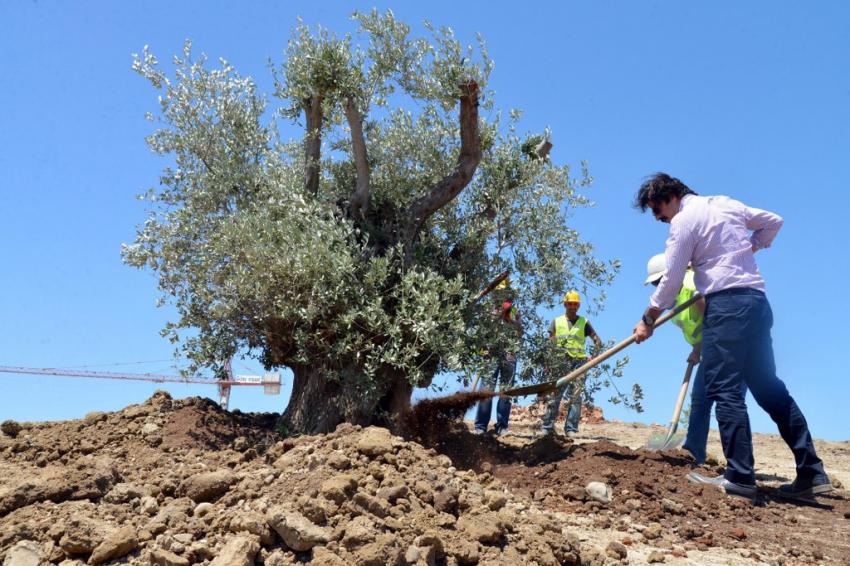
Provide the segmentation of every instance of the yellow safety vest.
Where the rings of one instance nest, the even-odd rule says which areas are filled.
[[[682,331],[685,339],[690,345],[694,345],[702,341],[703,316],[698,311],[696,305],[692,305],[674,318],[673,321]],[[675,305],[677,306],[687,301],[696,293],[696,289],[694,281],[694,272],[689,268],[685,273],[681,290],[677,296]]]
[[[570,357],[578,359],[585,359],[587,355],[585,348],[585,341],[586,337],[585,333],[586,319],[583,317],[578,317],[574,324],[571,325],[566,315],[561,315],[555,319],[555,335],[558,346],[565,348]]]

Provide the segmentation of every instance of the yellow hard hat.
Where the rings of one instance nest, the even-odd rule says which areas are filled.
[[[580,303],[580,296],[578,292],[574,290],[571,290],[564,295],[563,299],[563,303],[572,302]]]

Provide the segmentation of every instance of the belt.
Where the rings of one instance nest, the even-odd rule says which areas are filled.
[[[764,292],[757,289],[743,287],[739,287],[735,288],[729,288],[707,294],[705,299],[712,299],[710,298],[726,295],[748,295],[765,296]]]

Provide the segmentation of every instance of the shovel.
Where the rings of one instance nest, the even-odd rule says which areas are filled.
[[[512,396],[516,397],[551,392],[577,379],[589,370],[608,359],[635,342],[636,336],[632,335],[573,371],[556,381],[552,381],[510,389],[503,391],[498,395]],[[659,318],[652,327],[655,329],[688,308],[703,296],[699,293],[695,293],[691,298]]]
[[[493,280],[472,299],[472,303],[476,302],[493,291],[498,285],[508,277],[510,272],[509,270],[505,270],[497,275]],[[470,391],[475,391],[480,379],[480,374],[476,374],[475,378],[472,384]]]
[[[646,449],[654,451],[657,450],[671,450],[679,446],[683,440],[683,435],[675,436],[683,405],[689,385],[689,383],[695,364],[689,361],[687,368],[680,390],[667,433],[665,436],[657,435],[652,436],[645,446]]]

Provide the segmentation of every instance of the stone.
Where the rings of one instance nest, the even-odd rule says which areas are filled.
[[[601,482],[597,482],[590,482],[585,486],[585,490],[588,496],[592,499],[606,504],[612,502],[612,489],[606,484]]]
[[[193,516],[198,517],[203,517],[210,513],[213,509],[213,504],[209,502],[204,502],[197,504],[193,510]]]
[[[142,497],[144,495],[144,491],[142,487],[132,483],[125,483],[124,482],[115,484],[112,488],[104,497],[104,501],[111,503],[125,503],[130,501],[133,499]]]
[[[497,544],[504,533],[504,530],[497,514],[491,513],[485,513],[480,515],[464,515],[459,518],[457,522],[457,528],[468,535],[471,540],[475,540],[484,544]]]
[[[648,540],[653,540],[658,539],[661,535],[663,531],[662,525],[655,523],[651,523],[642,531],[642,535]]]
[[[148,435],[153,434],[159,431],[160,427],[155,423],[149,422],[142,426],[140,433],[145,436]]]
[[[196,474],[187,478],[182,481],[177,490],[178,495],[186,496],[196,503],[202,502],[213,501],[217,499],[229,490],[230,486],[239,481],[234,473],[228,470],[218,470],[211,472],[207,472]]]
[[[261,543],[267,546],[271,546],[275,539],[274,534],[264,517],[258,513],[249,511],[242,511],[236,513],[231,520],[229,527],[231,532],[238,533],[242,532],[249,533],[258,537]]]
[[[336,450],[328,456],[327,463],[329,466],[337,470],[344,470],[348,469],[351,465],[351,460],[340,451]]]
[[[150,563],[157,566],[189,566],[190,563],[188,559],[167,550],[159,548],[156,548],[150,552]]]
[[[159,505],[155,497],[149,496],[145,496],[140,499],[139,511],[143,514],[148,516],[152,516],[156,514],[159,509]]]
[[[65,501],[87,499],[98,500],[112,488],[118,478],[117,472],[110,461],[96,461],[94,465],[87,463],[72,469],[63,467],[49,469],[38,476],[25,478],[16,485],[8,485],[0,497],[0,517],[16,509],[48,500],[58,503]]]
[[[672,514],[680,515],[686,512],[684,506],[668,498],[664,498],[661,503],[662,505],[662,509]]]
[[[368,517],[362,516],[358,516],[353,519],[346,525],[342,541],[343,546],[350,550],[362,546],[375,540],[376,534],[375,525]]]
[[[323,497],[336,502],[337,504],[341,504],[353,494],[357,487],[357,482],[353,476],[346,474],[341,475],[328,479],[321,484],[320,491]]]
[[[433,502],[434,506],[438,511],[453,514],[457,513],[458,501],[458,493],[456,489],[452,487],[449,487],[437,492],[433,496]]]
[[[102,522],[86,517],[71,518],[65,525],[64,533],[59,540],[59,545],[67,555],[89,554],[106,538],[107,534],[105,526]]]
[[[503,507],[504,507],[507,502],[507,498],[503,491],[496,490],[485,490],[485,500],[490,510],[497,511]]]
[[[384,454],[393,451],[396,442],[388,430],[384,428],[370,426],[363,430],[359,439],[356,445],[358,451],[370,457],[376,457]]]
[[[626,558],[628,554],[628,551],[625,545],[617,541],[611,541],[606,548],[606,554],[610,557],[615,559],[622,560]]]
[[[269,510],[266,515],[267,522],[281,537],[286,545],[293,550],[300,552],[308,550],[319,544],[326,544],[331,538],[331,532],[327,529],[314,524],[299,512],[280,506]]]
[[[407,486],[403,484],[397,485],[382,487],[377,490],[376,496],[384,499],[391,503],[395,503],[400,498],[405,498],[408,496],[409,490]]]
[[[318,546],[313,549],[313,555],[309,565],[313,566],[350,566],[350,564],[326,548]],[[269,560],[266,560],[266,566],[270,565]]]
[[[229,539],[217,556],[210,564],[210,566],[254,566],[254,559],[260,548],[258,537],[249,535],[238,535]]]
[[[396,545],[395,538],[391,535],[383,535],[377,540],[362,547],[355,552],[355,563],[359,566],[383,566],[397,563],[401,553]]]
[[[419,480],[415,482],[413,489],[415,494],[424,502],[428,504],[434,504],[434,491],[431,486],[427,481]]]
[[[89,564],[96,565],[118,558],[125,556],[136,549],[139,545],[139,541],[135,529],[129,525],[125,525],[107,536],[93,551],[89,559]]]
[[[415,564],[419,561],[421,554],[419,549],[415,546],[412,545],[408,547],[405,553],[404,559],[407,564]]]
[[[414,539],[414,545],[420,548],[431,548],[436,554],[440,555],[444,554],[444,543],[439,533],[432,530],[430,530]]]
[[[448,555],[454,557],[460,565],[478,564],[481,558],[479,548],[479,543],[463,539],[451,539],[446,546],[446,551]]]
[[[16,543],[7,553],[2,566],[41,566],[44,562],[44,558],[42,552],[42,546],[38,542],[29,540],[23,540]]]
[[[647,560],[648,563],[661,563],[665,562],[665,555],[661,552],[656,550],[649,553]]]

